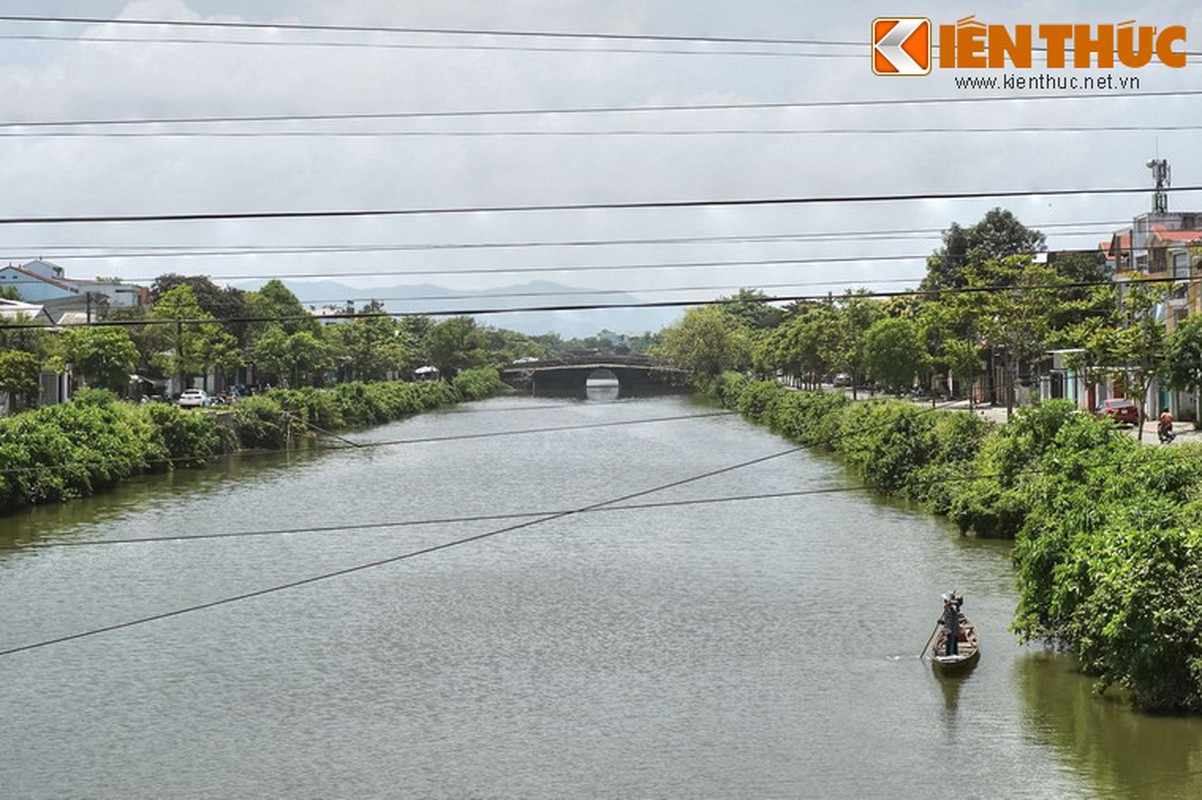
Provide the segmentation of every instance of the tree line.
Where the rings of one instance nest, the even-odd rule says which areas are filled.
[[[252,364],[255,384],[279,387],[318,387],[335,383],[379,381],[412,374],[416,366],[432,365],[448,381],[462,371],[487,366],[501,367],[521,357],[545,358],[579,349],[597,349],[612,346],[610,339],[564,340],[556,334],[532,336],[500,328],[479,325],[472,317],[452,317],[439,321],[420,315],[394,317],[375,301],[360,311],[366,316],[323,325],[280,280],[271,280],[255,292],[217,286],[209,278],[168,274],[154,280],[149,306],[106,310],[102,320],[131,324],[63,326],[54,332],[0,325],[0,392],[8,392],[10,404],[19,408],[30,406],[39,393],[39,373],[70,371],[86,385],[127,394],[131,374],[159,378],[174,377],[181,387],[203,382],[215,371],[226,377],[221,386],[232,384]],[[620,347],[647,347],[653,337],[649,334],[626,341]]]
[[[1091,384],[1108,378],[1144,407],[1155,378],[1168,387],[1196,391],[1202,384],[1202,315],[1192,315],[1167,332],[1163,313],[1174,285],[1168,281],[1113,282],[1101,252],[1052,253],[1043,261],[1032,254],[1044,245],[1044,235],[1023,226],[1010,212],[996,207],[969,228],[954,224],[944,231],[942,245],[927,259],[927,271],[918,291],[884,299],[856,289],[819,301],[797,301],[776,309],[762,292],[747,288],[713,305],[689,310],[680,321],[663,331],[658,353],[667,361],[691,371],[702,385],[728,370],[790,376],[805,386],[844,372],[853,388],[869,384],[900,394],[919,388],[932,393],[971,399],[979,379],[993,387],[987,399],[1014,409],[1018,385],[1033,386],[1050,350],[1066,351],[1065,365],[1081,372]]]

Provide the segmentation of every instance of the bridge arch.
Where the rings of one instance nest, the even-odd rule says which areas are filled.
[[[624,397],[675,392],[681,391],[684,375],[678,371],[654,366],[644,357],[595,357],[546,361],[526,361],[515,364],[502,372],[503,380],[516,389],[528,391],[536,395],[549,395],[587,397],[590,380],[597,384],[616,388],[618,396]]]

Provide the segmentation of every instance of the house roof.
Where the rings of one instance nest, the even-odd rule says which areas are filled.
[[[89,323],[87,312],[75,311],[66,311],[58,319],[56,324],[60,326],[69,325],[81,325]]]
[[[15,320],[24,317],[35,319],[41,316],[46,316],[44,310],[43,306],[24,302],[0,298],[0,318]]]
[[[1111,239],[1107,241],[1103,241],[1099,243],[1100,250],[1108,257],[1113,256],[1116,246],[1119,251],[1129,251],[1131,246],[1131,235],[1127,232],[1113,235]]]
[[[49,278],[34,271],[28,270],[23,267],[10,264],[0,269],[0,271],[10,270],[18,273],[26,277],[52,285],[63,290],[74,292],[78,290],[62,281]]]
[[[1179,230],[1169,231],[1159,230],[1154,233],[1154,238],[1168,242],[1192,242],[1202,240],[1202,230]]]

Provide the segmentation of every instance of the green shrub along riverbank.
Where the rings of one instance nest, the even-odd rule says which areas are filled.
[[[461,372],[452,382],[395,382],[342,384],[332,389],[278,389],[239,401],[224,420],[217,415],[161,403],[136,404],[120,401],[110,391],[81,389],[71,403],[49,406],[0,420],[0,513],[87,496],[136,475],[166,472],[178,466],[200,467],[216,457],[246,449],[281,449],[312,431],[335,431],[386,423],[459,401],[484,399],[507,391],[495,369],[483,368]]]
[[[955,521],[963,533],[1014,539],[1019,602],[1013,628],[1022,639],[1042,638],[1073,649],[1086,672],[1098,677],[1098,688],[1124,691],[1139,708],[1152,711],[1202,713],[1202,447],[1186,445],[1167,448],[1143,445],[1113,425],[1077,411],[1069,401],[1053,401],[1022,411],[1010,424],[994,426],[967,412],[931,410],[895,400],[853,402],[841,394],[791,391],[775,383],[727,373],[707,388],[726,406],[796,442],[838,453],[875,489],[916,502]]]

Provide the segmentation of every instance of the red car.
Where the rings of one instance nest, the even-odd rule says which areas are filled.
[[[1128,425],[1138,425],[1140,421],[1140,411],[1137,405],[1132,400],[1124,398],[1114,398],[1102,402],[1095,410],[1095,416],[1099,418],[1112,418],[1116,423]]]

